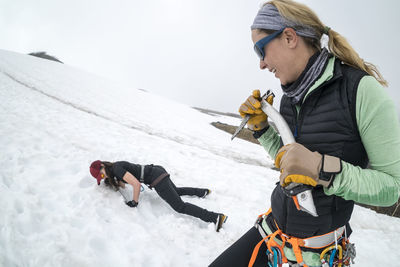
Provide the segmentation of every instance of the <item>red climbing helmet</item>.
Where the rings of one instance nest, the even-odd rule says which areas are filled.
[[[90,172],[93,177],[97,180],[98,185],[100,185],[100,181],[103,179],[103,175],[100,172],[102,166],[100,165],[102,164],[100,160],[97,160],[93,162],[92,163],[90,166]]]

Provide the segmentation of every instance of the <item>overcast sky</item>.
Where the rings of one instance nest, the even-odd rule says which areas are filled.
[[[68,0],[0,0],[0,48],[22,53],[45,51],[57,57],[66,64],[127,84],[134,88],[139,88],[165,96],[190,105],[235,113],[240,105],[253,89],[272,89],[279,97],[281,93],[279,81],[266,71],[258,70],[259,62],[254,52],[250,36],[250,26],[262,1],[255,0]],[[390,84],[388,90],[400,111],[399,52],[399,20],[400,1],[394,0],[375,1],[371,0],[338,0],[332,1],[310,0],[300,0],[315,11],[323,22],[348,39],[351,44],[366,61],[376,64]]]

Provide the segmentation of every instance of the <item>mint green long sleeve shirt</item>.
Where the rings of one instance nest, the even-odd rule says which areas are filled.
[[[384,89],[374,77],[370,76],[364,76],[359,83],[356,99],[356,119],[359,132],[370,162],[370,169],[363,169],[346,162],[342,161],[342,172],[337,174],[331,187],[323,189],[327,195],[335,195],[360,203],[378,206],[391,206],[399,199],[400,189],[400,127],[394,103]],[[274,159],[280,147],[280,138],[277,132],[271,126],[258,140],[268,153]],[[310,89],[308,94],[323,82],[330,79],[333,76],[334,58],[331,58],[324,73],[320,78]]]

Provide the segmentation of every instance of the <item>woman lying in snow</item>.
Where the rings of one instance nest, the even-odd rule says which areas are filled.
[[[117,190],[122,187],[127,183],[133,186],[133,200],[125,202],[131,208],[138,207],[141,183],[148,185],[150,189],[154,188],[159,196],[167,202],[175,211],[196,217],[206,222],[210,222],[215,223],[217,233],[228,218],[225,214],[215,213],[199,207],[190,203],[183,202],[180,196],[184,195],[197,196],[203,198],[212,192],[208,189],[185,187],[176,187],[170,178],[170,176],[162,166],[152,165],[143,165],[135,164],[125,161],[111,162],[96,160],[90,165],[90,172],[100,186],[101,179],[105,179],[105,184]]]

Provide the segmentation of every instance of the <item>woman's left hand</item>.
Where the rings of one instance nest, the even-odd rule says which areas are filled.
[[[275,161],[276,168],[280,168],[281,172],[280,179],[280,184],[284,187],[293,182],[314,186],[321,185],[327,187],[331,184],[336,174],[341,172],[341,161],[339,158],[327,155],[322,155],[316,151],[314,153],[299,143],[294,143],[282,147],[278,152]]]
[[[126,202],[126,206],[127,205],[132,208],[137,207],[138,206],[138,202],[137,202],[133,200]]]

